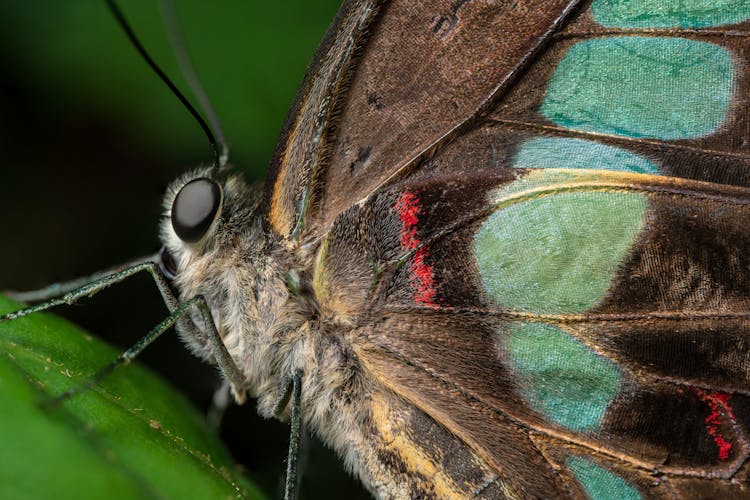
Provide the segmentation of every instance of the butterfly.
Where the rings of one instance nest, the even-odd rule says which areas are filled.
[[[647,1],[383,2],[354,0],[343,4],[310,68],[281,135],[264,191],[254,190],[230,173],[203,168],[176,180],[165,199],[162,264],[183,300],[204,296],[227,354],[222,360],[209,327],[195,314],[182,336],[195,352],[222,365],[237,398],[256,397],[261,415],[297,418],[339,453],[348,467],[376,496],[388,498],[726,498],[747,495],[748,261],[743,250],[747,248],[748,166],[747,66],[750,5],[727,2],[653,2]]]

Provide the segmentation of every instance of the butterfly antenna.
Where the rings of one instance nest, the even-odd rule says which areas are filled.
[[[216,137],[219,146],[220,160],[219,166],[223,167],[227,162],[229,153],[227,144],[220,123],[207,94],[196,72],[185,41],[184,33],[181,27],[175,2],[171,0],[162,0],[160,3],[165,25],[170,42],[183,75],[199,104],[201,110],[206,117]]]
[[[147,52],[144,47],[136,36],[120,9],[114,0],[106,0],[107,5],[115,18],[133,45],[145,61],[194,118],[198,123],[206,136],[213,150],[213,161],[215,166],[220,166],[222,155],[219,151],[215,137],[211,129],[201,115],[155,62]]]

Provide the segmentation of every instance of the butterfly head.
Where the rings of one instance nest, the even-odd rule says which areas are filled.
[[[160,253],[159,266],[182,301],[202,294],[208,303],[220,334],[223,338],[233,328],[226,322],[230,313],[227,297],[242,294],[242,285],[254,282],[260,264],[252,257],[259,255],[264,242],[258,209],[262,195],[261,189],[248,185],[240,176],[228,174],[221,170],[206,168],[189,172],[171,183],[164,198],[164,215],[161,222],[160,235],[163,247]],[[177,326],[182,338],[195,353],[210,361],[212,356],[202,322],[195,314],[193,319],[201,338],[186,334],[186,329]],[[253,300],[246,296],[246,304]]]

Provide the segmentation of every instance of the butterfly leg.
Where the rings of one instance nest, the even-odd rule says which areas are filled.
[[[47,310],[59,305],[72,305],[82,298],[92,296],[114,284],[121,282],[141,272],[149,272],[171,314],[180,304],[158,266],[158,254],[134,260],[126,264],[90,276],[52,285],[36,291],[7,293],[9,297],[21,301],[40,302],[31,306],[0,316],[0,322],[12,320],[37,312]],[[212,344],[217,361],[223,373],[238,389],[244,384],[237,384],[242,379],[237,368],[223,345],[213,322],[210,311],[204,300],[198,307],[206,324],[206,331]],[[186,317],[180,326],[186,330],[188,335],[199,336],[192,318]]]
[[[204,297],[198,296],[180,304],[163,320],[132,346],[94,375],[82,383],[66,391],[45,403],[52,406],[89,389],[98,383],[119,366],[128,364],[134,359],[147,347],[190,311],[191,308],[196,307],[201,311],[206,323],[212,325],[206,329],[213,332],[212,336],[209,332],[209,337],[219,338],[220,345],[226,355],[221,357],[232,359],[220,339]],[[220,368],[231,384],[235,393],[239,392],[244,400],[244,381],[237,366],[231,361],[230,367],[224,366],[219,362]],[[214,342],[215,353],[219,350]]]
[[[231,391],[237,403],[242,404],[246,399],[246,383],[245,378],[226,347],[218,332],[209,307],[204,297],[198,296],[191,300],[199,299],[196,305],[202,315],[205,328],[205,332],[212,347],[214,358],[224,377],[230,384]],[[195,327],[190,323],[191,327]]]
[[[19,292],[7,290],[2,293],[12,299],[20,302],[33,303],[45,302],[72,292],[111,276],[114,277],[120,273],[127,272],[123,279],[142,270],[138,269],[132,273],[128,272],[130,269],[142,264],[152,263],[158,260],[158,255],[151,255],[139,258],[106,270],[98,272],[92,275],[75,279],[68,281],[59,283],[55,283],[37,290]],[[107,282],[105,287],[110,285],[119,280]]]
[[[23,301],[41,302],[0,316],[0,322],[14,320],[36,312],[44,311],[59,305],[72,305],[82,298],[92,296],[110,286],[123,281],[141,272],[148,272],[154,281],[168,310],[172,313],[179,307],[179,302],[171,290],[168,283],[162,274],[157,263],[158,255],[138,259],[127,264],[83,278],[51,285],[38,291],[10,293],[9,297]],[[189,317],[180,325],[192,335],[197,335],[196,328]],[[214,345],[214,351],[217,352],[215,339],[219,334],[211,335],[215,330],[206,329]],[[225,361],[229,353],[225,355],[217,356],[217,360]],[[205,317],[206,312],[210,315],[209,309],[205,306],[202,310]],[[225,374],[231,371],[220,365]]]
[[[148,272],[154,280],[168,309],[172,312],[178,305],[178,301],[170,289],[168,283],[159,270],[158,266],[153,260],[157,256],[151,256],[147,258],[137,260],[109,271],[102,272],[83,278],[76,279],[68,282],[54,284],[39,290],[28,292],[12,292],[7,294],[10,298],[21,301],[40,302],[34,305],[0,316],[0,322],[19,318],[37,312],[44,311],[56,306],[65,304],[72,305],[82,298],[92,296],[114,284],[121,282],[141,272]]]
[[[13,320],[63,304],[73,304],[84,297],[92,296],[104,289],[141,272],[148,272],[152,277],[170,313],[167,318],[142,339],[93,378],[90,382],[85,384],[87,388],[94,384],[119,365],[128,362],[185,314],[191,307],[195,307],[200,311],[208,338],[212,346],[215,359],[224,376],[232,384],[233,393],[239,404],[245,401],[244,378],[222,341],[211,315],[210,309],[202,296],[195,297],[181,304],[172,292],[165,278],[161,273],[157,264],[151,260],[140,259],[131,265],[107,274],[102,272],[90,277],[88,283],[82,279],[50,286],[37,292],[15,294],[14,298],[39,299],[49,299],[43,302],[0,316],[0,322]],[[196,326],[190,317],[185,317],[180,326],[187,330],[188,335],[198,335]],[[67,399],[71,395],[60,395],[61,399]],[[74,387],[74,393],[81,392]],[[164,330],[158,330],[165,324]]]
[[[102,369],[82,383],[66,391],[46,402],[44,405],[53,406],[80,393],[84,392],[97,384],[118,367],[122,365],[127,365],[135,358],[149,345],[168,329],[192,307],[198,304],[202,299],[202,297],[196,297],[178,306],[173,312],[146,334],[146,335]]]
[[[290,414],[290,434],[285,485],[284,500],[295,500],[298,495],[297,491],[299,480],[298,464],[299,464],[302,429],[301,402],[302,380],[302,370],[296,370],[287,385],[287,389],[281,399],[276,408],[276,413],[279,414],[283,411],[287,404],[291,403]]]

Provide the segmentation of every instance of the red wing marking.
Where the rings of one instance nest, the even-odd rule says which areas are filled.
[[[720,430],[720,426],[725,423],[725,419],[729,419],[733,421],[735,417],[730,406],[731,394],[720,392],[706,392],[698,388],[692,388],[693,392],[708,406],[711,412],[705,419],[705,426],[707,431],[718,447],[718,458],[721,460],[727,460],[734,443],[727,440]]]
[[[413,193],[408,191],[401,194],[394,206],[399,216],[401,224],[400,237],[401,247],[406,250],[416,250],[409,266],[409,271],[411,276],[415,302],[428,307],[439,308],[435,300],[437,293],[436,285],[432,265],[427,262],[429,251],[426,247],[419,247],[422,243],[417,234],[417,227],[421,210],[421,204],[419,198]]]

